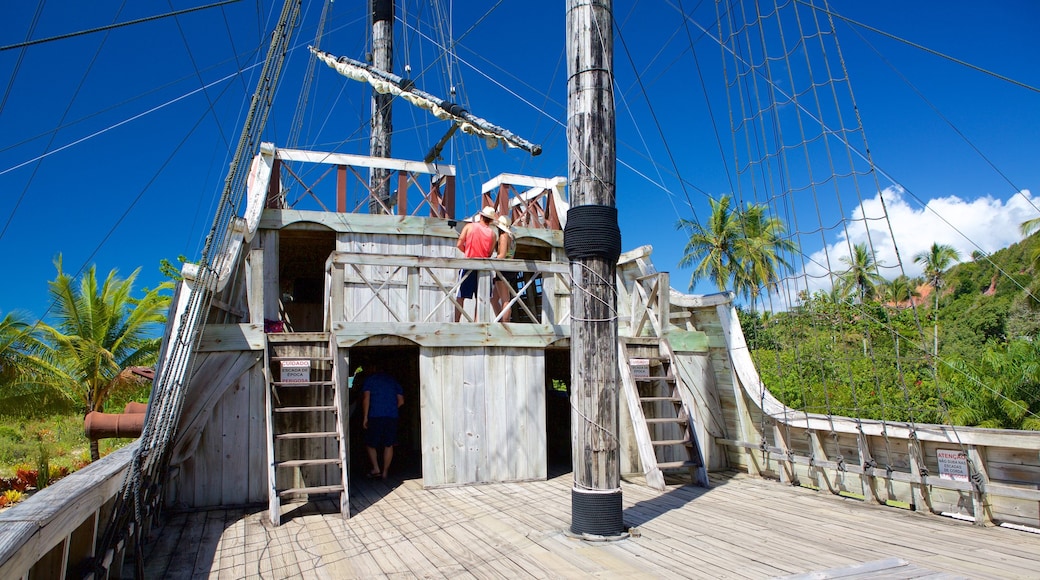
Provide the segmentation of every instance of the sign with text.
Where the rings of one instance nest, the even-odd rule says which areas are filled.
[[[299,383],[310,381],[310,360],[282,360],[281,363],[281,382]]]
[[[630,358],[629,362],[632,370],[633,377],[638,378],[646,378],[650,376],[649,371],[649,359],[643,358]]]
[[[943,478],[961,481],[969,481],[969,472],[966,453],[959,450],[955,450],[937,449],[937,455],[939,476]]]

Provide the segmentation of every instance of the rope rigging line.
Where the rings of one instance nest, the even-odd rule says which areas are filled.
[[[222,6],[240,1],[238,0],[223,0],[223,1],[211,4],[133,20],[89,29],[82,31],[70,33],[8,45],[0,46],[0,52],[12,49],[26,47],[49,42],[115,29],[176,16]]]
[[[976,71],[1031,91],[1040,93],[1040,88],[1033,86],[945,54],[863,23],[841,15],[837,13],[804,0],[793,0],[814,10],[822,12],[833,18],[837,18],[849,24],[857,26],[941,58],[955,63]]]
[[[40,156],[35,159],[33,168],[7,218],[2,229],[0,229],[0,241],[4,238],[19,209],[36,177],[44,157]],[[67,104],[57,124],[59,128],[64,124],[67,118],[100,54],[108,35],[106,34],[95,51],[88,65]],[[58,129],[50,131],[50,137],[44,148],[45,153],[49,151],[57,138]],[[42,10],[43,3],[41,3],[35,16],[30,32],[35,29],[36,20],[39,16],[39,10]],[[83,272],[89,259],[80,267],[75,276],[76,278]],[[13,87],[14,75],[8,88]],[[49,306],[44,316],[51,310]],[[119,12],[113,17],[118,18]],[[0,111],[4,108],[0,104]],[[20,65],[22,54],[19,58]]]
[[[194,356],[195,347],[201,339],[206,314],[211,300],[210,280],[215,274],[213,257],[226,248],[230,240],[229,227],[244,194],[244,184],[249,165],[242,162],[247,153],[258,146],[258,136],[263,130],[269,111],[272,95],[279,79],[283,62],[288,49],[289,36],[300,14],[300,0],[286,0],[266,58],[225,183],[213,224],[203,249],[198,278],[193,289],[181,288],[189,294],[182,314],[171,330],[172,343],[161,354],[153,389],[154,402],[150,404],[149,415],[140,438],[140,445],[134,454],[120,493],[116,495],[110,520],[95,552],[102,555],[128,533],[131,518],[136,522],[135,529],[141,530],[141,505],[160,509],[162,483],[172,455],[171,444],[184,403],[188,380],[187,374]],[[139,562],[141,557],[139,545],[134,546]],[[143,540],[142,534],[137,533],[135,545]],[[95,566],[100,568],[101,562],[95,560]]]

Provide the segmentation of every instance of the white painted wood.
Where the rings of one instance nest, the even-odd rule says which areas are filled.
[[[276,152],[277,159],[284,161],[294,161],[332,165],[345,165],[359,167],[388,169],[395,171],[403,171],[436,175],[455,175],[455,167],[451,165],[437,164],[429,164],[418,161],[410,161],[388,158],[338,153],[279,148]]]
[[[481,189],[482,194],[493,192],[499,188],[499,186],[505,184],[522,187],[546,189],[556,189],[566,183],[566,179],[563,177],[543,178],[505,173],[501,173],[490,180],[482,184]]]

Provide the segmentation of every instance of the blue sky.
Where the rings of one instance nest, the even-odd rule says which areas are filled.
[[[159,284],[159,259],[198,258],[267,43],[266,36],[282,2],[241,2],[170,18],[0,52],[0,262],[6,275],[0,290],[0,314],[19,309],[37,317],[48,309],[47,281],[54,277],[53,259],[62,253],[66,272],[95,265],[103,275],[115,267],[123,276],[140,267],[139,286]],[[1040,95],[1032,88],[1018,86],[839,20],[836,27],[873,160],[887,178],[890,221],[904,259],[935,242],[954,244],[966,255],[976,248],[992,251],[1018,240],[1017,223],[1040,214],[1030,192],[1040,192]],[[656,268],[672,272],[672,286],[685,291],[691,271],[677,267],[686,236],[674,226],[679,218],[702,219],[708,215],[708,198],[732,191],[715,133],[720,130],[723,152],[732,150],[718,44],[713,41],[715,9],[710,2],[668,0],[661,2],[614,2],[617,25],[615,64],[619,164],[617,194],[624,248],[653,245]],[[520,151],[482,150],[472,138],[457,138],[448,154],[459,170],[460,213],[476,212],[480,183],[503,171],[547,177],[567,174],[565,123],[564,2],[553,0],[435,3],[398,3],[396,74],[413,77],[422,89],[448,99],[451,85],[472,112],[544,146],[536,159]],[[837,0],[831,8],[839,14],[1035,88],[1040,85],[1035,26],[1040,20],[1040,5],[1031,0],[926,2]],[[306,113],[300,118],[298,146],[352,153],[367,152],[368,89],[318,64],[311,85],[303,83],[322,3],[305,1],[305,16],[295,36],[265,136],[280,146],[287,144],[303,86],[309,86]],[[41,8],[24,1],[5,8],[0,45],[51,37],[203,5],[179,0],[163,4],[51,0]],[[332,3],[320,47],[335,54],[365,59],[366,3],[341,1]],[[394,157],[418,160],[447,127],[402,103],[395,108]],[[804,250],[807,256],[858,241],[857,231],[845,231]],[[451,27],[433,28],[434,5]],[[443,56],[446,37],[456,39],[452,57]],[[855,206],[828,209],[854,218]],[[864,193],[868,216],[876,190]],[[700,283],[696,292],[715,292],[713,285]],[[689,15],[689,32],[679,16]]]

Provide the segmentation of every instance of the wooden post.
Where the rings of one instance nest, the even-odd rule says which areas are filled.
[[[394,0],[371,0],[372,16],[372,43],[371,64],[375,68],[389,73],[393,73],[393,56],[392,51],[394,8]],[[370,145],[370,156],[388,158],[391,154],[391,144],[392,122],[391,107],[392,95],[380,93],[372,89],[372,111]],[[388,169],[372,168],[370,174],[370,192],[369,213],[374,214],[390,213],[384,207],[390,207],[389,177],[390,173]]]
[[[565,245],[571,265],[572,282],[571,365],[571,418],[573,475],[571,532],[609,537],[623,535],[618,408],[619,384],[617,314],[615,273],[620,244],[615,201],[616,143],[612,78],[613,49],[612,26],[612,0],[568,0],[566,17],[568,77],[568,152],[572,207],[565,232]]]

